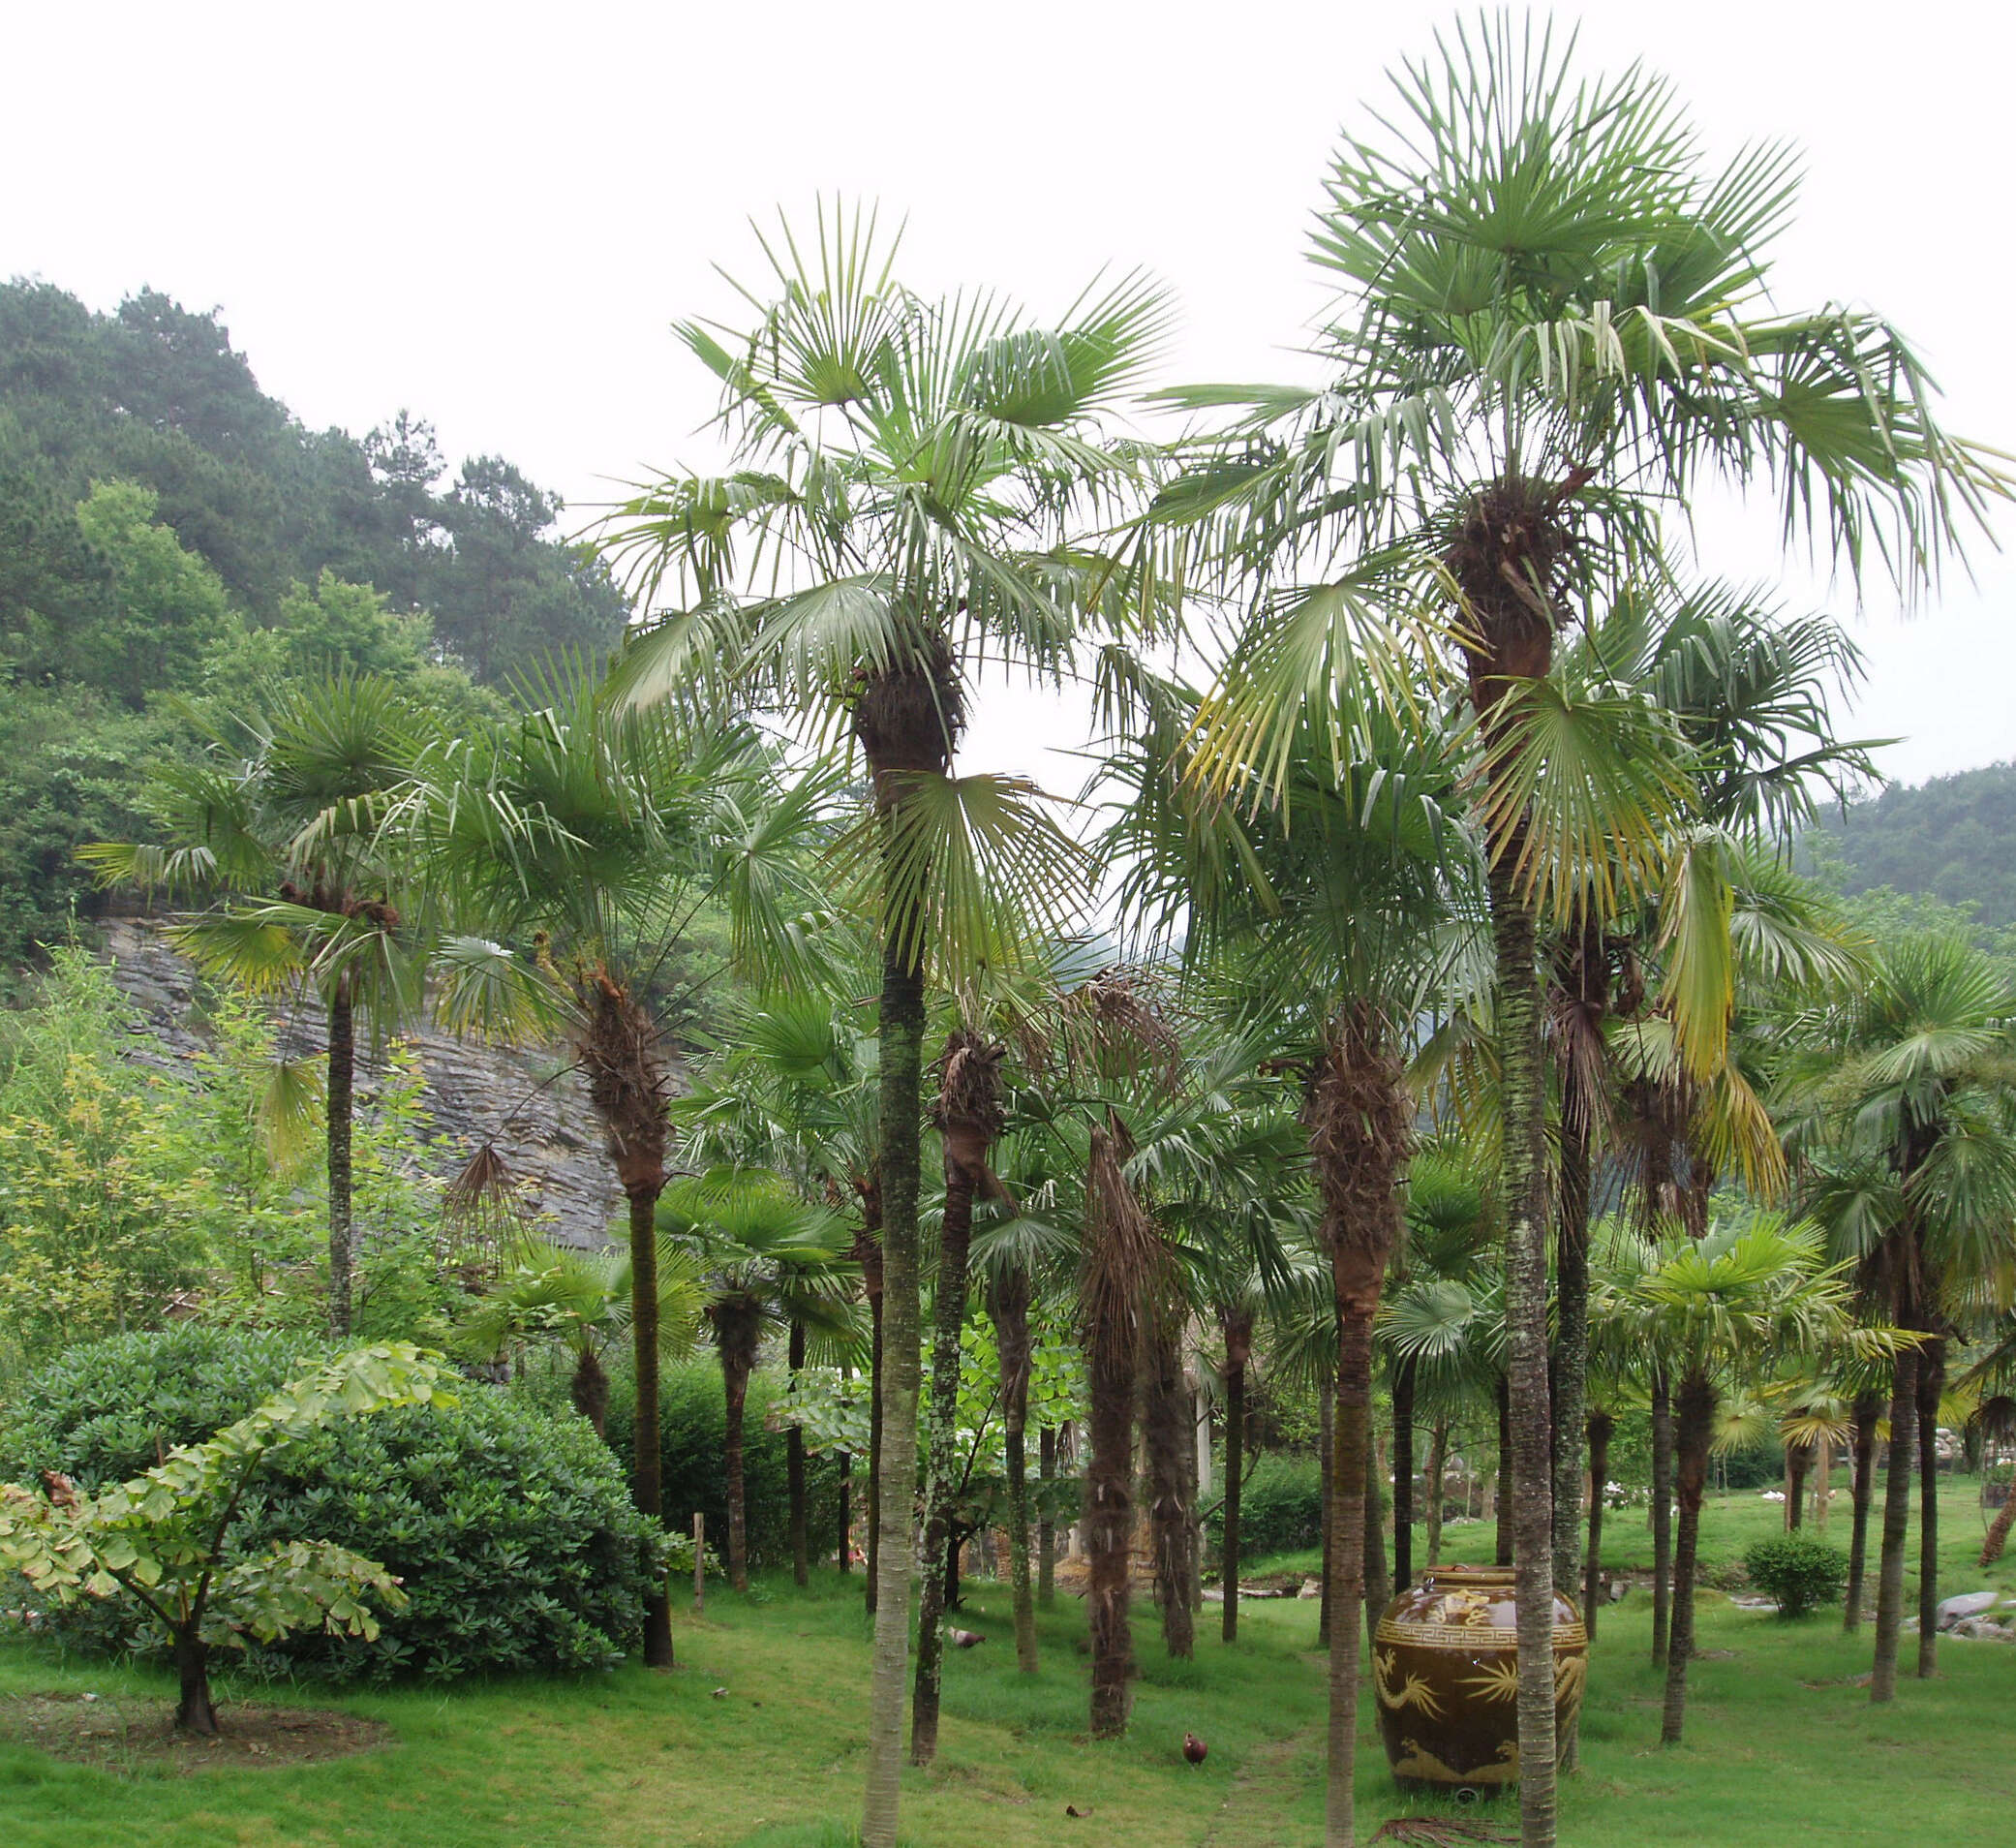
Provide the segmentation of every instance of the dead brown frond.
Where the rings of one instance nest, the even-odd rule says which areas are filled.
[[[1576,482],[1556,486],[1513,475],[1482,487],[1463,508],[1443,561],[1461,597],[1463,616],[1456,637],[1465,657],[1475,708],[1481,716],[1490,713],[1512,679],[1537,677],[1547,670],[1577,535],[1561,512]]]
[[[1067,1068],[1111,1080],[1151,1074],[1169,1091],[1180,1087],[1183,1061],[1180,1037],[1171,1018],[1173,1010],[1160,978],[1134,966],[1115,965],[1100,970],[1064,997],[1058,1007],[1051,1055]]]
[[[624,985],[598,964],[579,971],[575,987],[584,1016],[575,1040],[588,1080],[591,1102],[605,1131],[611,1156],[626,1194],[656,1196],[664,1185],[670,1082],[656,1024]]]
[[[1093,1127],[1086,1175],[1085,1218],[1080,1302],[1090,1340],[1117,1365],[1131,1370],[1138,1360],[1145,1309],[1154,1298],[1167,1262],[1167,1249],[1125,1178],[1124,1163],[1133,1151],[1133,1142],[1119,1117],[1109,1111],[1108,1128]]]
[[[852,705],[853,731],[876,773],[942,772],[950,762],[954,747],[963,728],[965,698],[956,661],[942,637],[932,632],[922,637],[907,658],[891,660],[879,668],[856,670]],[[886,786],[877,795],[888,798]]]
[[[520,1183],[494,1143],[487,1140],[480,1144],[448,1185],[443,1200],[443,1263],[460,1274],[465,1288],[477,1289],[496,1276],[505,1251],[524,1244],[532,1226],[520,1191]]]
[[[1456,1818],[1398,1817],[1389,1820],[1375,1832],[1370,1840],[1430,1845],[1434,1848],[1448,1848],[1453,1844],[1475,1842],[1497,1843],[1517,1843],[1518,1834],[1492,1830],[1484,1823]]]

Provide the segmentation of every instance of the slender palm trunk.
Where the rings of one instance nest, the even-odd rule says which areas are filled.
[[[1812,1497],[1812,1516],[1817,1530],[1823,1535],[1827,1530],[1832,1494],[1831,1481],[1835,1446],[1831,1437],[1821,1439],[1817,1447]]]
[[[1497,1439],[1497,1461],[1494,1478],[1494,1563],[1508,1567],[1514,1563],[1512,1477],[1514,1468],[1512,1457],[1509,1382],[1502,1373],[1496,1383]]]
[[[1370,1633],[1392,1599],[1393,1591],[1385,1544],[1384,1496],[1379,1464],[1377,1437],[1368,1418],[1368,1430],[1365,1447],[1365,1480],[1362,1515],[1364,1525],[1361,1574],[1365,1611],[1366,1635]]]
[[[1252,1317],[1244,1314],[1228,1314],[1223,1321],[1227,1355],[1223,1377],[1225,1393],[1225,1484],[1222,1507],[1220,1575],[1224,1597],[1221,1619],[1221,1641],[1232,1643],[1237,1636],[1241,1535],[1240,1530],[1241,1499],[1244,1465],[1245,1386],[1252,1333]]]
[[[1553,1583],[1564,1589],[1577,1584],[1580,1560],[1579,1503],[1586,1413],[1588,1352],[1588,1257],[1595,1110],[1587,1069],[1572,1044],[1561,1064],[1560,1182],[1555,1232],[1555,1331],[1550,1369],[1552,1416]],[[1597,1038],[1607,999],[1608,968],[1601,918],[1591,906],[1576,933],[1563,971],[1568,1000],[1588,1037]]]
[[[1416,1367],[1410,1359],[1395,1360],[1390,1374],[1393,1420],[1392,1443],[1393,1585],[1403,1590],[1413,1580],[1413,1526],[1415,1519],[1414,1408]]]
[[[1423,1493],[1426,1498],[1425,1517],[1427,1563],[1431,1568],[1439,1564],[1443,1528],[1444,1505],[1444,1480],[1447,1473],[1450,1429],[1447,1419],[1438,1419],[1431,1428],[1428,1458],[1423,1480]]]
[[[884,1303],[879,1235],[874,1242],[875,1256],[868,1290],[871,1323],[869,1469],[867,1490],[864,1601],[867,1615],[875,1616],[879,1585],[880,1497],[884,1414]]]
[[[328,1214],[329,1290],[328,1318],[331,1335],[339,1340],[347,1340],[351,1330],[353,1286],[352,1159],[355,1050],[353,1003],[350,977],[347,973],[336,978],[327,997],[327,1059],[325,1113]]]
[[[1794,1443],[1786,1446],[1787,1481],[1784,1514],[1786,1531],[1799,1531],[1803,1525],[1805,1485],[1812,1466],[1813,1447],[1809,1444]]]
[[[1938,1416],[1945,1377],[1944,1340],[1934,1338],[1919,1349],[1916,1401],[1918,1417],[1918,1454],[1920,1496],[1919,1621],[1917,1677],[1928,1679],[1937,1673],[1940,1599],[1938,1562],[1939,1514]]]
[[[1656,1371],[1651,1395],[1652,1481],[1650,1517],[1654,1550],[1654,1571],[1651,1657],[1654,1668],[1667,1665],[1670,1626],[1672,1573],[1672,1512],[1674,1482],[1674,1434],[1670,1381],[1663,1369]]]
[[[662,1466],[659,1426],[660,1395],[656,1209],[657,1189],[631,1191],[627,1201],[632,1284],[631,1333],[635,1385],[632,1472],[633,1497],[639,1512],[655,1523],[662,1522]],[[673,1667],[668,1586],[657,1583],[647,1593],[644,1616],[644,1660],[650,1668]]]
[[[1873,1668],[1870,1687],[1871,1703],[1883,1704],[1894,1698],[1902,1619],[1917,1423],[1916,1401],[1917,1353],[1907,1348],[1896,1355],[1892,1392]]]
[[[173,1718],[174,1730],[203,1737],[216,1737],[219,1728],[207,1674],[208,1645],[191,1631],[177,1630],[173,1642],[173,1659],[178,1681],[178,1702]]]
[[[1993,1522],[1987,1531],[1977,1563],[1984,1568],[1993,1564],[2002,1556],[2012,1526],[2016,1522],[2016,1481],[2012,1481]]]
[[[597,1436],[604,1436],[610,1386],[608,1376],[593,1347],[584,1344],[579,1353],[569,1387],[570,1400],[576,1410],[590,1422]]]
[[[1334,1407],[1334,1435],[1327,1525],[1330,1539],[1327,1570],[1330,1611],[1328,1657],[1327,1797],[1325,1840],[1328,1848],[1350,1848],[1355,1840],[1355,1753],[1359,1675],[1360,1609],[1366,1602],[1366,1489],[1371,1476],[1369,1423],[1371,1376],[1371,1317],[1360,1312],[1339,1317]]]
[[[1030,1530],[1025,1454],[1025,1428],[1031,1357],[1028,1319],[1029,1279],[1026,1272],[1017,1267],[994,1287],[993,1305],[1000,1368],[1013,1611],[1018,1667],[1024,1674],[1034,1674],[1039,1667],[1030,1574]]]
[[[1677,1483],[1679,1497],[1678,1536],[1674,1563],[1673,1597],[1661,1740],[1665,1746],[1681,1741],[1684,1721],[1688,1664],[1694,1651],[1695,1581],[1700,1519],[1704,1495],[1715,1401],[1714,1391],[1704,1377],[1694,1374],[1683,1380],[1677,1396]]]
[[[809,1537],[805,1449],[803,1429],[794,1422],[787,1430],[787,1495],[794,1582],[801,1589],[809,1584]],[[797,1385],[806,1363],[806,1332],[802,1323],[794,1319],[790,1324],[787,1363],[793,1386]]]
[[[840,1448],[837,1453],[838,1510],[837,1514],[838,1568],[843,1574],[851,1571],[852,1561],[851,1526],[852,1523],[852,1452]],[[843,1362],[840,1374],[843,1385],[852,1377],[851,1368]]]
[[[1861,1623],[1864,1606],[1869,1522],[1874,1491],[1874,1462],[1878,1421],[1881,1412],[1880,1401],[1871,1395],[1856,1399],[1853,1415],[1850,1548],[1844,1622],[1845,1632],[1853,1632]]]
[[[1328,1650],[1331,1640],[1333,1541],[1334,1483],[1336,1451],[1335,1407],[1335,1381],[1333,1370],[1325,1373],[1319,1387],[1319,1461],[1321,1525],[1321,1581],[1317,1648]]]
[[[745,1477],[745,1427],[747,1391],[753,1356],[724,1343],[720,1355],[724,1391],[724,1459],[727,1518],[727,1563],[730,1586],[737,1591],[748,1591],[746,1488]]]
[[[1194,1653],[1194,1620],[1189,1599],[1189,1557],[1190,1513],[1186,1493],[1185,1458],[1191,1449],[1179,1343],[1173,1317],[1158,1304],[1148,1316],[1144,1373],[1144,1414],[1155,1590],[1165,1648],[1171,1658],[1189,1659]]]
[[[1587,1418],[1590,1495],[1587,1549],[1583,1576],[1583,1614],[1586,1633],[1593,1644],[1597,1633],[1598,1615],[1602,1602],[1602,1572],[1601,1552],[1607,1474],[1607,1456],[1615,1421],[1609,1413],[1595,1409]]]
[[[1094,1738],[1117,1738],[1125,1733],[1131,1703],[1130,1683],[1134,1671],[1129,1614],[1130,1538],[1133,1525],[1132,1477],[1134,1373],[1128,1335],[1115,1328],[1094,1328],[1087,1345],[1090,1453],[1087,1471],[1085,1523],[1091,1652],[1090,1730]]]
[[[979,1176],[948,1158],[935,1296],[932,1383],[927,1440],[925,1520],[910,1750],[912,1764],[929,1765],[936,1747],[943,1645],[940,1628],[947,1603],[945,1558],[951,1538],[952,1503],[957,1484],[957,1414],[961,1334],[964,1318],[973,1200]]]
[[[1055,1481],[1057,1459],[1057,1432],[1054,1427],[1046,1425],[1039,1431],[1039,1460],[1038,1478],[1041,1488],[1037,1530],[1037,1601],[1039,1608],[1047,1610],[1053,1608],[1054,1595],[1055,1526],[1051,1515],[1051,1485]]]

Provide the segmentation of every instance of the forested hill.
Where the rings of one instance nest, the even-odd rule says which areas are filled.
[[[82,842],[145,836],[145,771],[196,748],[198,714],[245,713],[287,676],[352,666],[399,676],[426,701],[483,704],[514,674],[562,650],[598,655],[621,636],[626,606],[603,568],[561,537],[562,504],[502,456],[473,456],[450,472],[426,422],[404,412],[364,435],[309,429],[263,390],[216,312],[196,313],[146,290],[107,315],[50,285],[19,281],[0,287],[0,972],[94,902],[75,856]]]
[[[1926,894],[1952,905],[1973,903],[1979,924],[2000,927],[2016,926],[2016,763],[2003,763],[1936,779],[1917,786],[1891,786],[1879,796],[1829,816],[1809,834],[1806,844],[1812,858],[1835,863],[1844,890],[1853,894],[1887,885],[1903,893]]]

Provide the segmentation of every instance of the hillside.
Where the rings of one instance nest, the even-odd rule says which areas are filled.
[[[1843,890],[1852,895],[1886,886],[1902,893],[1922,894],[1950,905],[1973,905],[1977,923],[1994,929],[2016,925],[2016,762],[2006,762],[1933,780],[1917,786],[1897,785],[1824,819],[1805,837],[1806,857],[1838,878]]]

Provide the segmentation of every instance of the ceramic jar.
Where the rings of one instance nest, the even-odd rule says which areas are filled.
[[[1393,1600],[1376,1625],[1371,1659],[1380,1730],[1396,1781],[1406,1787],[1486,1792],[1517,1784],[1515,1577],[1511,1567],[1447,1566],[1432,1569]],[[1557,1738],[1566,1738],[1580,1705],[1586,1679],[1587,1638],[1579,1614],[1569,1599],[1556,1595],[1553,1612],[1553,1649]]]

